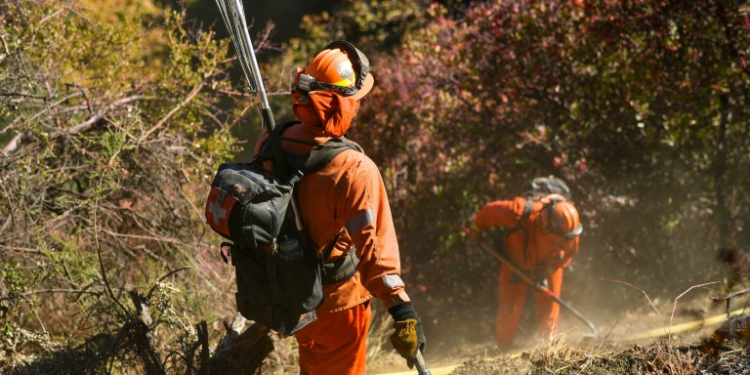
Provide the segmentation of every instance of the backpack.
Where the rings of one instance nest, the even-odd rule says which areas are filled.
[[[563,180],[553,177],[537,177],[532,180],[527,187],[526,191],[521,195],[525,200],[524,210],[521,217],[517,222],[515,226],[506,230],[503,237],[503,246],[505,246],[505,242],[510,235],[515,232],[521,230],[525,231],[521,223],[529,218],[533,213],[533,209],[534,203],[538,202],[553,194],[561,196],[553,198],[550,203],[545,204],[545,206],[554,204],[560,201],[567,201],[571,200],[571,193],[569,188]],[[524,255],[525,260],[527,256],[529,238],[527,233],[525,240],[523,251]]]
[[[526,201],[523,213],[521,217],[514,228],[510,229],[513,231],[520,227],[521,222],[529,218],[533,211],[533,207],[534,203],[542,200],[548,196],[554,194],[562,196],[563,200],[567,201],[571,200],[571,193],[569,188],[563,180],[553,177],[537,177],[531,181],[522,196]],[[562,199],[557,198],[556,201],[560,201]]]
[[[237,287],[236,299],[238,311],[245,317],[260,323],[284,336],[291,335],[317,318],[315,311],[323,302],[323,285],[351,277],[356,271],[355,251],[350,251],[351,256],[330,264],[325,263],[341,232],[322,253],[319,259],[301,224],[301,219],[292,202],[298,181],[306,174],[313,173],[326,165],[341,152],[348,150],[362,151],[358,145],[343,138],[332,139],[301,156],[275,150],[284,131],[299,122],[292,121],[277,125],[262,146],[260,152],[248,163],[223,163],[216,173],[206,205],[206,220],[210,227],[232,243],[222,243],[222,248],[229,247],[232,263],[235,267]],[[262,162],[274,159],[274,170],[271,174],[263,168]],[[273,155],[281,155],[281,160]]]
[[[531,197],[533,200],[538,201],[551,194],[558,194],[562,196],[567,200],[571,200],[571,193],[569,188],[563,180],[553,177],[536,177],[529,184],[526,191],[523,195],[525,197]]]

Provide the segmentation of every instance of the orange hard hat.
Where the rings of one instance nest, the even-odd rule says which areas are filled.
[[[350,43],[345,41],[336,41],[331,43],[311,61],[303,73],[299,75],[298,88],[307,93],[318,90],[333,91],[353,99],[359,99],[363,97],[370,91],[374,84],[374,78],[369,72],[369,61],[365,55]]]
[[[550,232],[566,240],[571,240],[581,234],[583,230],[578,211],[572,203],[553,196],[545,208],[547,215],[541,215],[543,222],[543,226]]]

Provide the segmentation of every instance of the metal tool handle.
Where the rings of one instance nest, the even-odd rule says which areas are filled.
[[[285,180],[290,177],[287,171],[286,158],[283,152],[280,139],[273,132],[275,122],[265,89],[253,46],[247,27],[242,0],[215,0],[217,4],[236,51],[237,56],[248,84],[248,88],[253,94],[251,98],[259,110],[264,126],[268,132],[276,165],[275,172],[280,180]],[[293,199],[291,205],[296,209],[297,203]]]
[[[588,326],[592,333],[597,334],[597,330],[593,323],[577,310],[567,303],[555,295],[546,287],[536,282],[522,269],[516,265],[508,258],[504,255],[494,250],[484,243],[478,241],[480,247],[499,260],[507,265],[518,277],[541,293],[545,294],[571,313],[582,322]]]
[[[415,357],[415,364],[419,375],[432,375],[426,364],[422,353],[421,350],[417,349]]]

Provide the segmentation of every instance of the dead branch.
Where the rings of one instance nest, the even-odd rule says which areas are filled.
[[[201,345],[201,349],[200,358],[201,367],[198,373],[199,375],[212,374],[211,368],[212,369],[209,352],[208,341],[208,332],[207,325],[206,321],[201,321],[196,327],[198,334],[198,338]]]
[[[696,288],[705,286],[718,283],[718,281],[714,282],[711,282],[692,286],[686,290],[675,299],[670,319],[670,323],[668,335],[668,339],[670,346],[671,344],[671,333],[673,320],[676,308],[677,302],[679,299],[693,289]]]
[[[730,317],[731,308],[732,300],[740,297],[750,293],[750,288],[746,288],[746,289],[733,293],[725,297],[709,297],[712,301],[717,302],[722,301],[726,301],[726,309],[727,319],[731,318]]]
[[[50,137],[50,139],[55,139],[63,135],[73,135],[85,131],[98,121],[102,119],[107,113],[114,109],[129,103],[142,99],[144,95],[133,95],[118,100],[98,111],[94,115],[84,122],[69,128],[55,132]]]
[[[265,358],[273,351],[273,343],[265,326],[255,323],[242,333],[239,333],[245,325],[245,320],[240,314],[236,314],[230,326],[225,323],[226,334],[218,346],[214,356],[202,364],[198,372],[199,375],[235,374],[242,375],[254,375],[261,367]]]
[[[151,128],[139,138],[138,143],[142,142],[145,139],[158,129],[177,112],[190,102],[200,91],[203,86],[203,82],[199,83],[201,84],[196,85],[186,98],[171,110],[155,125]]]
[[[712,301],[716,302],[735,299],[750,293],[750,288],[747,288],[740,291],[731,294],[724,297],[709,297]]]

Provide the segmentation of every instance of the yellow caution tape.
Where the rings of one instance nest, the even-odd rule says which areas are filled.
[[[725,314],[718,315],[701,320],[675,325],[670,328],[666,327],[650,330],[639,334],[633,335],[622,341],[626,342],[666,336],[670,334],[680,333],[692,330],[696,330],[701,328],[720,324],[728,320],[726,312]],[[460,365],[454,365],[431,369],[432,375],[449,375]],[[377,375],[414,375],[419,373],[415,370],[403,372],[382,374]],[[730,312],[730,317],[742,315],[745,311],[743,308]],[[521,353],[510,354],[510,358],[515,358],[520,357]]]
[[[651,338],[666,336],[671,332],[671,334],[680,333],[687,331],[694,330],[709,326],[720,324],[727,321],[727,313],[718,315],[701,320],[699,320],[672,326],[670,331],[669,327],[665,327],[651,330],[638,334],[629,337],[622,341],[633,341]],[[744,313],[744,309],[740,309],[729,312],[732,317],[741,315]]]

